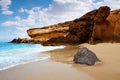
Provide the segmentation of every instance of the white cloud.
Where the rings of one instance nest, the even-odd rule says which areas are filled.
[[[26,35],[28,35],[26,31],[26,30],[30,28],[28,27],[16,27],[17,30],[14,32],[18,37],[22,38],[29,37]]]
[[[22,13],[26,11],[22,8],[18,11]]]
[[[29,11],[26,9],[22,8],[18,11],[22,13]]]
[[[9,15],[13,14],[13,12],[8,10],[4,10],[2,13],[2,14]]]
[[[109,6],[113,9],[115,9],[120,8],[120,0],[99,0],[95,2],[95,0],[53,0],[53,3],[49,5],[49,7],[48,8],[34,7],[31,9],[29,9],[31,10],[22,8],[18,11],[22,13],[21,14],[27,13],[28,15],[26,19],[23,19],[19,16],[15,17],[15,20],[13,21],[7,21],[2,24],[5,26],[16,26],[16,30],[17,28],[18,32],[15,32],[20,35],[23,34],[23,35],[26,34],[25,31],[26,30],[29,28],[35,27],[48,25],[57,23],[66,21],[71,20],[72,20],[81,16],[87,12],[91,10],[95,9],[101,6],[105,6],[105,5]],[[24,30],[21,30],[22,29]]]
[[[10,15],[14,13],[13,12],[9,10],[9,6],[11,5],[12,1],[10,0],[0,0],[0,4],[2,12],[2,14]]]

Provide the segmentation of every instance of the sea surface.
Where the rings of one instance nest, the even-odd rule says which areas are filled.
[[[24,64],[37,61],[42,60],[48,59],[50,57],[49,55],[41,54],[42,50],[43,51],[51,50],[59,48],[63,48],[65,46],[58,46],[54,47],[50,46],[48,47],[44,47],[39,44],[35,44],[19,43],[20,44],[15,43],[1,42],[0,43],[0,70],[4,70],[15,66],[18,65]]]

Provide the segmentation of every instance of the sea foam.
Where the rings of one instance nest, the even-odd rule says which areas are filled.
[[[42,50],[43,51],[51,50],[59,48],[64,48],[64,46],[58,46],[54,47],[50,46],[48,47],[44,47],[39,44],[26,44],[22,43],[18,44],[8,43],[0,43],[0,70],[3,70],[8,69],[17,65],[19,65],[28,63],[37,61],[42,60],[48,59],[50,57],[49,55],[41,54]]]

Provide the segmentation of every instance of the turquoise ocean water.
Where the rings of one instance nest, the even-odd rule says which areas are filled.
[[[49,47],[51,46],[47,47],[44,47],[39,44],[28,44],[22,43],[18,44],[5,42],[0,42],[0,70],[3,70],[13,67],[17,65],[24,64],[36,61],[43,60],[44,60],[50,57],[49,55],[41,54],[40,52],[44,51],[51,50],[59,48],[63,48],[63,46]]]

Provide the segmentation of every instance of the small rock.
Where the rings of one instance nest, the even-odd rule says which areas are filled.
[[[14,39],[10,42],[13,43],[17,43],[17,39]]]
[[[96,61],[100,61],[94,53],[85,47],[84,47],[80,49],[74,57],[74,62],[77,63],[81,64],[94,65]]]

